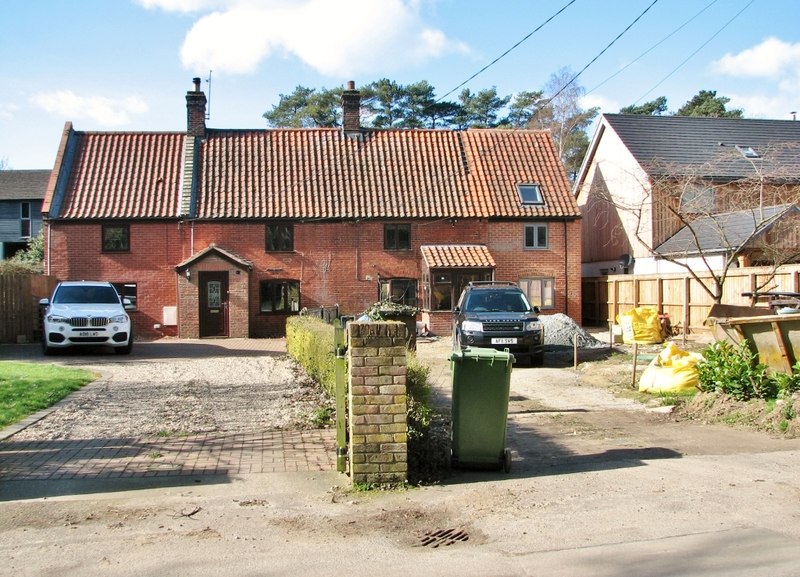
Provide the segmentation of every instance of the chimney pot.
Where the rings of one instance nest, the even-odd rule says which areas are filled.
[[[207,99],[205,95],[200,88],[200,78],[193,78],[194,90],[186,93],[187,113],[187,132],[189,135],[201,138],[205,137],[206,129],[205,119]]]
[[[347,82],[347,87],[342,94],[343,122],[343,129],[346,134],[358,134],[360,131],[360,102],[361,96],[360,91],[355,89],[355,82],[351,80]]]

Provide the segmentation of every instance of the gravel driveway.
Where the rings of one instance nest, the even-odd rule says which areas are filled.
[[[46,360],[95,371],[101,378],[65,400],[45,418],[15,435],[15,440],[87,439],[187,435],[214,432],[231,433],[304,427],[314,410],[327,402],[319,389],[285,353],[285,341],[281,339],[229,339],[217,341],[185,341],[164,339],[156,342],[137,343],[131,356],[124,358],[107,351],[97,351],[95,355],[71,351]]]

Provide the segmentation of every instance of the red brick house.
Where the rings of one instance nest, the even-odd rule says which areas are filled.
[[[263,337],[283,334],[286,317],[304,308],[339,305],[342,314],[359,314],[383,296],[421,307],[423,320],[434,333],[449,334],[451,309],[464,285],[471,280],[509,280],[520,283],[543,312],[563,312],[580,322],[580,225],[578,208],[548,132],[499,130],[382,130],[361,128],[359,119],[360,93],[351,85],[343,94],[344,128],[223,130],[206,128],[206,99],[196,78],[193,91],[187,92],[187,132],[79,132],[67,122],[44,203],[47,272],[61,279],[96,279],[112,281],[135,302],[134,324],[139,337]]]

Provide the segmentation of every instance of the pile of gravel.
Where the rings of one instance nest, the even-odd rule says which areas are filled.
[[[599,348],[609,346],[595,338],[580,327],[568,316],[561,313],[550,315],[538,315],[544,325],[545,333],[545,344],[549,345],[574,346],[574,339],[577,339],[578,346],[582,348]]]

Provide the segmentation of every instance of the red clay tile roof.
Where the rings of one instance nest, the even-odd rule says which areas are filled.
[[[183,150],[186,133],[155,133],[73,132],[69,145],[74,148],[73,166],[58,217],[63,218],[166,218],[179,216],[180,188],[183,171]]]
[[[578,211],[570,194],[569,184],[547,132],[491,130],[457,132],[442,130],[404,130],[364,131],[362,140],[344,138],[339,129],[210,131],[203,147],[201,184],[197,212],[197,218],[414,218],[520,216],[578,216]],[[544,206],[521,206],[516,183],[536,183],[541,185],[545,199]]]
[[[424,245],[420,247],[424,260],[429,268],[462,268],[469,267],[494,268],[496,264],[487,247],[482,245]]]
[[[365,130],[356,138],[346,138],[340,129],[211,130],[193,157],[197,168],[196,202],[189,216],[204,219],[255,218],[347,218],[578,217],[579,212],[548,132],[499,130]],[[185,133],[103,133],[71,131],[75,153],[70,179],[62,192],[63,202],[52,202],[58,218],[151,218],[180,216],[183,179],[190,178],[192,167],[183,168]],[[542,206],[522,205],[515,185],[522,183],[540,184],[545,202]]]

